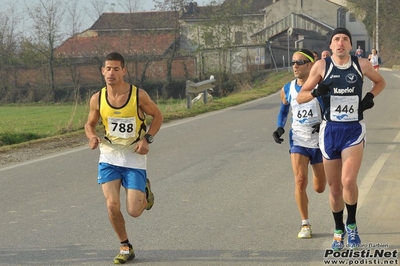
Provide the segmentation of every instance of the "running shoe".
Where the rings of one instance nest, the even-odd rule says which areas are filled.
[[[307,224],[306,225],[302,225],[301,228],[300,232],[298,234],[298,238],[302,238],[300,239],[307,238],[311,238],[312,234],[311,227],[311,225]]]
[[[361,242],[361,240],[358,234],[358,231],[356,223],[352,224],[348,224],[346,227],[346,230],[348,234],[347,245],[348,243],[349,248],[354,249],[360,246]]]
[[[120,247],[120,251],[116,257],[114,259],[114,264],[123,264],[134,259],[135,258],[135,254],[133,248],[129,248],[131,247],[124,245]]]
[[[346,234],[346,231],[343,232],[342,230],[335,230],[334,233],[334,238],[332,244],[332,250],[337,251],[342,250],[344,247],[344,238]]]
[[[147,177],[145,192],[146,190],[146,195],[147,203],[146,210],[150,210],[153,207],[154,203],[154,195],[152,191],[151,190],[151,185],[149,180]]]

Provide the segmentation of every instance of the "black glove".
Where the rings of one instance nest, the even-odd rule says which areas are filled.
[[[334,83],[332,82],[328,84],[320,83],[316,88],[312,90],[311,95],[314,97],[322,96],[328,94],[329,91],[331,91],[330,86]]]
[[[364,97],[361,102],[361,112],[363,112],[368,109],[371,109],[374,105],[374,100],[373,102],[374,95],[372,93],[368,92]]]
[[[284,128],[280,127],[278,127],[276,131],[273,132],[273,137],[276,143],[280,144],[285,140],[280,137],[285,133],[285,132]]]
[[[317,133],[319,133],[320,129],[320,123],[318,123],[313,126],[312,127],[313,129],[312,134]]]

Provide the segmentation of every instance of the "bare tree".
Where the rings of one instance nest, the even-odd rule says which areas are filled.
[[[183,10],[185,1],[183,0],[167,0],[161,1],[153,0],[156,4],[156,8],[160,10],[174,12],[174,20],[170,22],[172,33],[174,36],[174,40],[172,44],[171,48],[169,52],[166,56],[167,64],[167,82],[168,84],[172,82],[172,66],[173,60],[179,49],[179,45],[178,41],[180,36],[180,27],[179,16],[181,10]]]
[[[143,2],[142,0],[122,0],[120,4],[125,11],[126,9],[129,13],[133,13],[138,11],[142,8]]]
[[[0,74],[2,77],[0,80],[0,95],[4,98],[10,98],[7,100],[16,101],[16,96],[15,91],[17,85],[16,68],[18,67],[19,61],[18,53],[19,51],[20,34],[17,32],[17,28],[19,19],[14,6],[10,4],[8,7],[4,5],[7,9],[0,13],[0,56],[3,60],[0,60]]]
[[[145,82],[146,78],[146,72],[148,68],[150,62],[153,58],[154,57],[150,54],[146,53],[145,51],[149,49],[147,45],[143,47],[138,46],[136,43],[131,43],[134,38],[130,38],[129,47],[133,46],[133,44],[138,52],[142,51],[142,53],[135,56],[135,59],[140,61],[143,62],[142,68],[142,72],[139,79],[139,86],[140,86]],[[130,14],[137,12],[141,9],[143,4],[144,0],[121,0],[119,4],[120,5],[122,6],[123,10],[125,10]],[[132,24],[127,27],[131,28],[131,35],[135,35],[135,29],[134,29],[136,22],[135,17],[136,16],[132,15],[130,17],[130,24]],[[128,72],[128,75],[130,79],[130,72]]]
[[[400,41],[400,32],[398,29],[400,25],[400,1],[392,0],[379,0],[379,10],[376,10],[376,0],[348,0],[347,5],[350,11],[356,15],[365,25],[368,32],[375,40],[376,36],[376,14],[378,13],[379,32],[380,54],[386,54],[386,58],[389,64],[399,64],[400,58],[400,46],[398,45]]]
[[[206,74],[211,72],[218,75],[219,82],[224,82],[230,80],[232,76],[232,69],[231,65],[233,56],[238,46],[251,42],[248,33],[253,32],[255,27],[260,24],[258,16],[254,18],[249,15],[253,0],[244,1],[240,0],[225,1],[227,2],[217,1],[213,1],[207,8],[198,18],[199,22],[189,27],[191,29],[193,46],[197,47],[199,61],[202,66],[200,74]],[[204,50],[209,50],[205,54]]]
[[[107,4],[107,0],[91,0],[90,3],[92,10],[89,10],[91,11],[93,10],[95,12],[91,12],[90,13],[88,9],[87,12],[92,19],[96,21],[103,13],[105,9]]]
[[[50,98],[52,101],[56,101],[56,91],[54,71],[55,56],[54,53],[56,46],[60,44],[63,39],[63,35],[61,31],[61,26],[64,18],[65,10],[64,4],[62,0],[40,0],[39,4],[31,6],[26,5],[29,18],[33,21],[32,29],[33,31],[30,37],[33,48],[41,53],[46,58],[48,67],[47,74],[45,70],[45,77],[44,81],[49,80],[50,94]]]
[[[69,25],[69,31],[71,36],[75,36],[81,31],[82,25],[83,10],[78,9],[79,4],[79,0],[74,0],[69,2],[66,9],[67,13],[66,12],[67,18],[66,16],[67,25]],[[69,67],[74,89],[74,97],[75,107],[80,101],[80,96],[79,98],[80,90],[80,79],[81,77],[77,67],[76,60],[72,57],[66,58],[65,62]],[[73,42],[72,42],[70,55],[75,54],[79,51],[79,47]],[[72,117],[71,119],[71,125],[72,123]],[[75,38],[72,39],[75,40]]]

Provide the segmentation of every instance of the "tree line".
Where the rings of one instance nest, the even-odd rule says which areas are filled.
[[[97,20],[103,13],[107,4],[106,0],[91,0],[88,8],[82,9],[77,0],[64,2],[63,0],[41,0],[35,2],[27,1],[18,10],[12,2],[0,8],[0,54],[4,60],[0,61],[0,73],[7,78],[0,81],[0,102],[32,102],[39,101],[56,102],[66,97],[75,101],[91,90],[91,85],[82,86],[80,74],[76,60],[66,57],[62,58],[55,54],[56,48],[68,38],[82,32],[82,21],[86,14],[92,14],[93,21]],[[222,75],[219,81],[221,86],[235,87],[232,83],[232,76],[226,66],[228,61],[228,47],[234,45],[231,36],[233,24],[240,25],[240,19],[234,18],[244,6],[236,5],[229,8],[219,8],[216,14],[202,24],[201,28],[205,33],[215,31],[214,36],[224,37],[221,39],[214,39],[215,47],[219,47],[217,70],[208,70]],[[179,82],[172,80],[172,67],[174,58],[182,55],[177,42],[176,40],[163,56],[166,63],[166,80],[161,84],[156,84],[156,88],[144,88],[151,90],[155,90],[158,96],[167,97],[174,94],[184,98],[185,81]],[[188,2],[184,0],[164,0],[162,1],[155,1],[157,10],[164,11],[173,11],[177,16],[174,21],[170,21],[170,33],[179,41],[180,27],[178,21],[180,12]],[[56,68],[60,66],[68,70],[71,82],[68,86],[73,86],[73,95],[68,94],[56,81]],[[23,84],[17,84],[18,78],[18,71],[22,69],[35,69],[36,76],[31,78],[40,79],[40,86],[33,86],[34,82]],[[129,13],[137,12],[144,0],[119,0],[118,4],[123,8],[124,12]],[[143,55],[141,57],[145,67],[154,59],[155,55]],[[101,67],[102,56],[93,56],[88,60],[93,61]],[[143,86],[146,81],[144,69],[137,85]],[[23,16],[28,18],[30,22],[24,25],[20,23]],[[220,6],[223,1],[210,1],[214,7]],[[100,72],[99,73],[99,80],[101,84],[92,85],[95,89],[103,85]],[[201,72],[202,78],[207,77],[206,73]],[[246,24],[242,27],[250,28]],[[180,86],[177,92],[176,86]],[[200,48],[200,43],[196,43]]]
[[[55,67],[61,64],[69,68],[74,94],[72,98],[76,99],[81,95],[79,91],[81,87],[79,73],[73,60],[56,58],[55,51],[58,46],[69,37],[73,36],[83,31],[83,22],[89,15],[94,23],[107,8],[107,0],[89,0],[86,7],[82,7],[80,0],[65,1],[61,0],[45,0],[31,1],[25,0],[23,4],[11,1],[7,4],[1,5],[0,10],[0,69],[1,78],[0,83],[0,102],[39,101],[57,102],[57,85],[55,81]],[[398,29],[400,25],[400,1],[394,0],[347,0],[349,10],[355,14],[365,24],[369,34],[376,39],[376,15],[379,14],[379,51],[386,64],[398,64],[400,60],[400,33]],[[205,39],[209,38],[208,34],[215,37],[211,46],[219,48],[216,69],[212,72],[221,74],[220,80],[227,81],[230,87],[232,78],[227,68],[228,54],[229,49],[234,43],[231,37],[232,27],[241,25],[244,32],[250,32],[252,25],[246,23],[242,25],[238,15],[251,1],[238,0],[227,9],[223,9],[223,0],[209,2],[216,6],[221,5],[214,16],[210,16],[200,25]],[[38,93],[30,97],[25,96],[32,90],[27,83],[22,89],[15,84],[17,77],[17,69],[32,68],[40,69],[42,86],[37,89]],[[171,73],[172,61],[179,51],[179,47],[174,43],[166,56],[167,72],[166,84],[164,90],[174,84]],[[157,0],[156,7],[160,10],[179,11],[185,4],[185,0]],[[118,7],[129,13],[137,12],[145,0],[116,0]],[[175,24],[172,31],[177,39],[179,36],[179,24]],[[375,4],[379,1],[379,8],[377,13]],[[143,76],[141,82],[146,81]],[[199,50],[202,48],[199,42]],[[28,18],[28,22],[24,18]]]
[[[347,0],[349,9],[365,24],[367,31],[374,41],[374,47],[376,44],[377,37],[378,35],[379,51],[380,55],[384,58],[384,64],[390,66],[396,64],[400,64],[400,30],[399,32],[400,24],[400,1],[396,0]],[[378,9],[376,8],[378,3]]]
[[[55,0],[23,1],[10,1],[0,6],[0,57],[0,73],[4,78],[0,80],[0,102],[34,101],[56,101],[56,93],[57,85],[55,81],[55,67],[61,64],[55,54],[56,48],[66,39],[79,33],[84,30],[83,26],[84,20],[92,19],[93,23],[108,8],[106,0],[89,0],[86,6],[82,6],[82,1],[76,0],[69,1]],[[29,84],[19,86],[15,83],[18,79],[17,69],[39,68],[42,73],[40,78],[42,85],[40,89],[41,93],[34,97],[27,96],[23,87],[30,87]],[[144,0],[117,0],[120,7],[127,12],[136,12],[141,6]],[[72,64],[62,62],[71,67],[71,78],[75,86],[79,86],[77,73]]]

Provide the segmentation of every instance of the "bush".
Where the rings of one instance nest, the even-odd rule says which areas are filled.
[[[8,132],[6,133],[0,133],[0,146],[7,145],[11,145],[38,139],[42,138],[44,137],[37,134],[31,133],[22,133]]]

